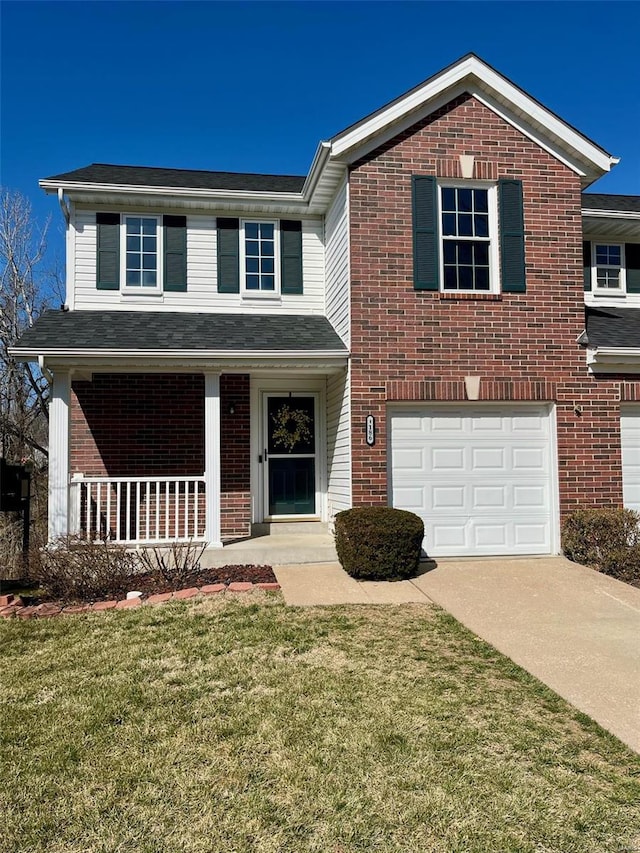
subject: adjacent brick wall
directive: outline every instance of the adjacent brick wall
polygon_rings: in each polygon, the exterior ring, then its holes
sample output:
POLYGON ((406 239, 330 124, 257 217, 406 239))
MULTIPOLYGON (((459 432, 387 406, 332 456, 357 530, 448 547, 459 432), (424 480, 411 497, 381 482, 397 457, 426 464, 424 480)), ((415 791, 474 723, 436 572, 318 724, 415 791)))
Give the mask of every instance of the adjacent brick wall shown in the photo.
MULTIPOLYGON (((576 506, 616 504, 622 501, 619 422, 620 379, 588 376, 584 350, 575 343, 584 326, 580 183, 574 173, 469 95, 462 96, 381 147, 353 167, 350 179, 351 271, 352 275, 353 503, 387 503, 386 404, 393 400, 465 400, 464 376, 481 376, 481 400, 547 400, 556 402, 561 509, 564 513, 576 506), (475 176, 494 180, 509 176, 523 181, 527 277, 527 294, 476 295, 417 292, 413 289, 411 175, 418 174, 459 177, 458 156, 463 154, 475 156, 475 176), (367 414, 375 414, 379 431, 375 447, 368 447, 364 441, 364 421, 367 414)), ((634 399, 633 392, 625 386, 625 399, 634 399)))
MULTIPOLYGON (((127 477, 202 476, 204 472, 204 380, 201 374, 95 374, 91 382, 74 382, 72 386, 70 444, 70 473, 81 472, 88 476, 127 477)), ((221 376, 221 427, 223 452, 221 456, 221 519, 223 539, 248 536, 251 521, 249 425, 249 376, 221 376), (232 416, 228 411, 232 402, 236 411, 232 416)))

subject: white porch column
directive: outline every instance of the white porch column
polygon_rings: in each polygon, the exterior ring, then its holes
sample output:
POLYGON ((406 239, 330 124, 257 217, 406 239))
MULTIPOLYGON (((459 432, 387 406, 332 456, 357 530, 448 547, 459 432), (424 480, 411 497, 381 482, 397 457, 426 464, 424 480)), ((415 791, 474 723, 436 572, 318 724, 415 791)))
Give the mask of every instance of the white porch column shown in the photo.
POLYGON ((220 505, 221 480, 220 471, 220 373, 204 373, 205 391, 205 468, 204 473, 206 497, 206 524, 205 535, 208 542, 208 547, 222 547, 221 534, 220 505))
POLYGON ((68 370, 56 369, 53 378, 49 411, 49 480, 48 503, 48 535, 50 541, 68 535, 69 490, 69 423, 70 401, 70 374, 68 370))

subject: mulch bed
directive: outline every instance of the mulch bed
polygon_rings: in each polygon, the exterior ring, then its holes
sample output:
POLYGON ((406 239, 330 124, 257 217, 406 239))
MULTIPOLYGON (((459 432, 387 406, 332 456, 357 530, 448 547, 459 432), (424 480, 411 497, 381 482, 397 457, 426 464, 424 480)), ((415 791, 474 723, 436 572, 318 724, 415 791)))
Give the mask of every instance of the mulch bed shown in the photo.
MULTIPOLYGON (((172 592, 195 587, 200 588, 207 585, 222 584, 228 586, 232 583, 278 583, 271 566, 265 565, 243 565, 239 564, 199 569, 183 576, 179 583, 168 582, 157 573, 145 572, 132 576, 129 582, 119 590, 112 590, 112 595, 104 597, 124 598, 128 591, 140 591, 144 599, 157 594, 172 592)), ((95 600, 81 601, 77 598, 66 600, 55 599, 42 595, 27 595, 21 594, 20 597, 26 606, 37 606, 44 603, 57 604, 60 608, 72 604, 93 604, 95 600)), ((12 591, 3 587, 3 592, 12 591)))
MULTIPOLYGON (((277 582, 271 566, 243 565, 228 565, 223 567, 202 569, 194 572, 185 577, 179 586, 183 588, 196 587, 200 588, 205 585, 222 583, 226 585, 236 582, 267 583, 273 583, 277 582)), ((168 584, 156 575, 145 573, 132 578, 132 589, 142 592, 145 597, 154 594, 172 591, 176 588, 168 584)))

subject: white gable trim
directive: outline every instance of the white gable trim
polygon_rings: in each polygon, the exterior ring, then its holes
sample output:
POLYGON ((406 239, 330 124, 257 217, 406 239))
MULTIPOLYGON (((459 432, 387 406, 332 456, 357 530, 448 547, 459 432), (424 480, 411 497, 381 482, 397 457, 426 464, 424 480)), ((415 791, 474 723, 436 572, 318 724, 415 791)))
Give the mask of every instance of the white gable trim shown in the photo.
POLYGON ((468 56, 413 90, 332 139, 332 157, 350 160, 362 156, 365 151, 373 149, 439 108, 463 92, 468 91, 531 138, 568 164, 581 175, 597 176, 610 170, 618 161, 558 117, 475 56, 468 56))

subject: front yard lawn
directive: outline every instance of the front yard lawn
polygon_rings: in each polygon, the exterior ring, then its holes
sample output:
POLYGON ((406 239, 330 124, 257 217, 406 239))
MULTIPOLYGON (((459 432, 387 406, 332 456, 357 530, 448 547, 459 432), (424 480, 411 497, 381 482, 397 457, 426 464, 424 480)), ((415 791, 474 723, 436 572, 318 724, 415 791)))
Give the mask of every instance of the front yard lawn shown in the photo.
POLYGON ((440 610, 426 606, 289 609, 276 597, 255 594, 245 597, 173 603, 159 607, 34 621, 1 621, 0 736, 0 850, 27 853, 169 853, 398 851, 404 853, 632 853, 640 850, 640 758, 440 610))

